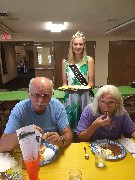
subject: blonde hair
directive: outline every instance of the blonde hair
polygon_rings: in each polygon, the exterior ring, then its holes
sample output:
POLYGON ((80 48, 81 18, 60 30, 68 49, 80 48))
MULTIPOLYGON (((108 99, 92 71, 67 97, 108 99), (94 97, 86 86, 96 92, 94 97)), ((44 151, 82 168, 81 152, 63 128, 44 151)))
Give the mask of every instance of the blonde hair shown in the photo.
POLYGON ((97 104, 99 104, 99 100, 101 96, 105 93, 107 93, 111 94, 114 99, 116 99, 117 103, 116 113, 117 117, 119 115, 123 115, 124 113, 123 99, 120 92, 119 92, 118 88, 113 85, 106 85, 102 87, 101 87, 96 94, 91 107, 92 107, 92 110, 95 115, 98 114, 99 109, 99 105, 97 104))
POLYGON ((73 35, 70 42, 69 51, 68 58, 68 62, 70 65, 74 65, 74 55, 72 47, 74 39, 77 38, 82 37, 82 38, 84 42, 84 46, 85 44, 82 56, 82 64, 86 64, 86 54, 87 56, 86 47, 85 38, 83 34, 83 33, 78 31, 78 32, 73 35))

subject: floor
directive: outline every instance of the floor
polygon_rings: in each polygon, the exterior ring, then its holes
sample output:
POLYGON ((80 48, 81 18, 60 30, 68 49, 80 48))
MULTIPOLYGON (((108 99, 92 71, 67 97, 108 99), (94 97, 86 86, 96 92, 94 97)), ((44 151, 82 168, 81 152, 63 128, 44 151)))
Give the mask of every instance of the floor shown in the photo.
POLYGON ((31 70, 26 74, 18 74, 18 76, 14 79, 7 83, 3 85, 0 85, 0 91, 4 91, 8 90, 11 91, 15 91, 19 89, 22 89, 20 90, 28 88, 29 83, 31 79, 35 77, 35 70, 31 70))

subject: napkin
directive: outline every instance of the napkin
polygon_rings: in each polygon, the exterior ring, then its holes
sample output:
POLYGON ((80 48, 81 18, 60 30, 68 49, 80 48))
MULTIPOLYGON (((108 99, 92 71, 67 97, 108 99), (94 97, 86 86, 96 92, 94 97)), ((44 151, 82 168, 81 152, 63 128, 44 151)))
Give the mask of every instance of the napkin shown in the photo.
POLYGON ((50 160, 54 157, 55 153, 52 149, 48 148, 46 148, 44 154, 43 152, 43 156, 45 160, 46 161, 50 160))
POLYGON ((123 139, 119 139, 119 142, 131 153, 134 158, 135 158, 135 144, 131 139, 127 138, 121 138, 123 139))
POLYGON ((6 171, 15 166, 16 166, 17 162, 13 159, 15 158, 11 158, 13 157, 8 153, 0 153, 0 172, 2 172, 6 171))
POLYGON ((29 161, 30 162, 36 160, 37 160, 38 156, 38 152, 39 142, 37 142, 35 133, 35 129, 34 125, 28 125, 30 126, 26 126, 21 128, 16 131, 17 133, 18 138, 19 142, 23 157, 23 160, 29 161))

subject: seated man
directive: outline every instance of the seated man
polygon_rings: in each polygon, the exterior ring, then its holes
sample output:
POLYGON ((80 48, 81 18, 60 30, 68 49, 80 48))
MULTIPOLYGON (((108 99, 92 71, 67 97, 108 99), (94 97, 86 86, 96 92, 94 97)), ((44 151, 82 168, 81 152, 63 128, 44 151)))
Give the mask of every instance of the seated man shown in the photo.
POLYGON ((87 105, 83 111, 80 119, 78 123, 77 132, 76 131, 77 135, 79 141, 93 141, 103 139, 109 139, 113 140, 121 138, 122 136, 130 138, 130 137, 135 138, 135 125, 130 118, 123 106, 123 100, 118 88, 112 85, 106 85, 102 87, 101 87, 96 94, 93 102, 92 105, 87 105))
POLYGON ((17 137, 16 130, 22 127, 34 124, 35 126, 42 134, 48 132, 46 137, 46 141, 55 145, 60 146, 64 146, 68 145, 72 142, 73 136, 73 135, 68 122, 66 112, 64 107, 62 103, 58 100, 54 98, 52 98, 53 90, 52 81, 44 77, 36 77, 31 80, 29 86, 29 99, 23 100, 16 104, 9 117, 9 119, 6 125, 5 131, 0 140, 0 152, 10 151, 12 150, 19 145, 19 142, 17 137))

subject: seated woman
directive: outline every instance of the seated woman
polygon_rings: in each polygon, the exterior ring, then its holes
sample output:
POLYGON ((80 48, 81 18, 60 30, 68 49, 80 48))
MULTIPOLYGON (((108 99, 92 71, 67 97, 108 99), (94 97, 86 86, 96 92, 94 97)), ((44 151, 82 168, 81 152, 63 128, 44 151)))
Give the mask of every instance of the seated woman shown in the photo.
POLYGON ((118 88, 112 85, 105 85, 99 89, 95 96, 93 103, 86 106, 82 113, 81 117, 78 123, 77 132, 76 130, 78 142, 79 141, 93 141, 101 139, 109 139, 113 140, 118 139, 124 136, 129 138, 131 137, 135 139, 135 124, 134 124, 126 111, 123 106, 123 100, 118 88))

